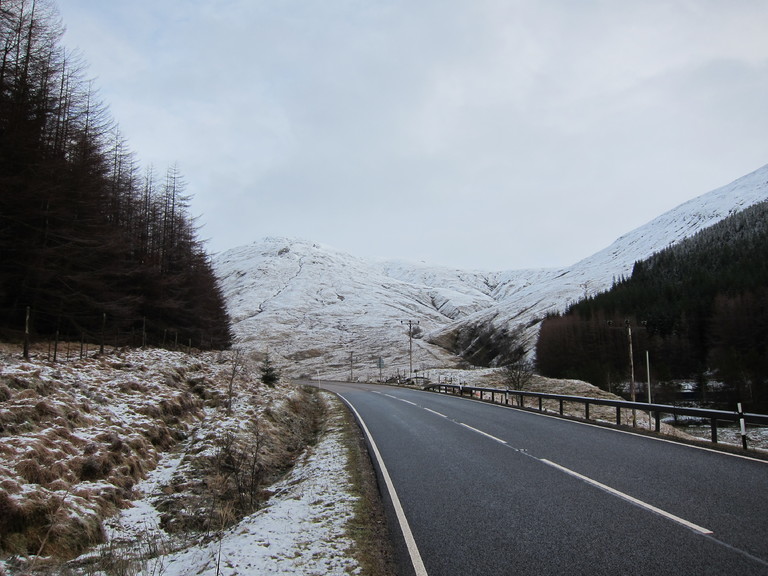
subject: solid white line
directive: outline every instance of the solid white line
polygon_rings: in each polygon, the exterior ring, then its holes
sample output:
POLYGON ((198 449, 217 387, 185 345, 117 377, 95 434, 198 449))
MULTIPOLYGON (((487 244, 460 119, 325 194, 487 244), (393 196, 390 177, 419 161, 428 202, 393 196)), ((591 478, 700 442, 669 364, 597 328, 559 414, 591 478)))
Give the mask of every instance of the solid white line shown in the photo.
POLYGON ((459 422, 460 425, 475 432, 487 437, 493 440, 502 444, 507 444, 507 442, 483 431, 473 427, 464 423, 459 422))
POLYGON ((590 478, 546 459, 540 459, 540 461, 546 464, 616 496, 636 505, 658 514, 666 518, 683 525, 701 534, 705 535, 714 534, 711 530, 704 528, 686 520, 633 497, 590 478))
POLYGON ((446 415, 436 411, 429 408, 423 408, 427 411, 436 415, 444 418, 448 418, 446 415))
POLYGON ((354 413, 369 442, 378 463, 393 505, 411 560, 416 576, 428 576, 419 551, 408 522, 393 483, 376 444, 364 421, 358 412, 348 400, 339 394, 339 395, 354 413))

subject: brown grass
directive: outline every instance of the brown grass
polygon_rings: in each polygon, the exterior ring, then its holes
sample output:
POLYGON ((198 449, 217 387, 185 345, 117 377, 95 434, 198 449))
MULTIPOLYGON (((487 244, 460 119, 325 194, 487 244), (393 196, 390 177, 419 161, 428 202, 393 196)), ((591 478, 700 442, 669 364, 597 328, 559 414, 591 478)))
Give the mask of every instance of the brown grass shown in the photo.
POLYGON ((325 416, 325 403, 313 390, 300 390, 288 401, 264 410, 263 417, 256 416, 246 424, 238 423, 236 429, 222 429, 206 435, 197 447, 187 452, 193 477, 178 478, 164 490, 166 495, 157 506, 161 514, 161 526, 171 533, 194 531, 209 533, 231 525, 258 508, 271 493, 265 489, 290 468, 309 443, 315 442, 325 416))
POLYGON ((37 460, 28 458, 20 461, 16 466, 16 470, 21 477, 28 483, 42 485, 50 483, 57 478, 52 472, 49 467, 40 465, 37 460))
MULTIPOLYGON (((132 351, 55 363, 42 359, 19 360, 18 350, 8 357, 0 344, 0 550, 0 554, 43 555, 68 559, 103 539, 101 520, 121 509, 134 496, 134 484, 157 464, 161 451, 173 449, 203 417, 203 406, 218 406, 226 396, 229 370, 228 362, 189 362, 180 354, 178 368, 156 367, 151 360, 128 360, 132 351), (131 410, 114 411, 113 407, 127 404, 131 410), (12 374, 2 372, 12 365, 12 374)), ((259 481, 251 486, 245 475, 235 479, 225 464, 218 472, 212 470, 210 446, 221 440, 227 430, 214 419, 217 434, 189 447, 185 476, 175 476, 172 484, 164 489, 168 497, 162 505, 165 523, 173 523, 179 516, 192 515, 189 525, 218 530, 219 525, 236 521, 268 496, 265 487, 292 465, 308 443, 314 442, 323 422, 323 403, 314 394, 300 391, 287 401, 273 402, 272 392, 264 394, 245 376, 238 376, 235 399, 254 425, 232 445, 235 458, 250 458, 259 481), (244 506, 242 487, 254 497, 244 506), (186 506, 196 498, 205 505, 198 508, 186 506), (263 415, 265 405, 272 406, 268 417, 263 415)), ((233 431, 241 431, 240 422, 230 420, 233 431)))

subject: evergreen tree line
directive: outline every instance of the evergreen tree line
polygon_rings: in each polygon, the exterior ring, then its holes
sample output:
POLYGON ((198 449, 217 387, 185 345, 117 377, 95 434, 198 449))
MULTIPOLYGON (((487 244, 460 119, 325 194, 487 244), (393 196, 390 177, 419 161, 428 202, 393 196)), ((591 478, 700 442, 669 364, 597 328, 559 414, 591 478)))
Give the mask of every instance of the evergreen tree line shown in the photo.
POLYGON ((685 380, 695 382, 703 398, 731 406, 739 401, 751 409, 768 411, 768 203, 760 203, 733 215, 685 240, 635 264, 630 278, 621 278, 610 290, 574 304, 563 315, 552 315, 544 320, 536 347, 538 367, 543 374, 555 377, 584 379, 607 390, 629 381, 629 354, 627 324, 632 331, 636 381, 647 381, 645 351, 650 353, 652 381, 661 384, 685 380), (714 381, 725 385, 717 398, 711 388, 714 381))
POLYGON ((9 338, 26 329, 28 310, 32 335, 79 339, 102 339, 120 344, 170 343, 221 348, 230 345, 231 333, 223 296, 188 209, 184 180, 175 166, 160 180, 151 170, 141 173, 136 161, 83 72, 82 64, 61 46, 63 28, 55 6, 48 0, 0 0, 0 231, 0 331, 9 338))

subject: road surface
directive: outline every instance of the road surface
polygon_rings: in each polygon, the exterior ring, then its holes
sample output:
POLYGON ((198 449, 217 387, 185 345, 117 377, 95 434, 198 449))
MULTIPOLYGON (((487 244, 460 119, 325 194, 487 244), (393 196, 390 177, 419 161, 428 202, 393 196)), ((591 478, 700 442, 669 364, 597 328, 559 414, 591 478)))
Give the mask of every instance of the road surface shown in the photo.
POLYGON ((321 387, 337 393, 352 407, 367 435, 396 538, 396 549, 403 574, 453 576, 517 574, 664 575, 768 575, 768 463, 619 431, 465 399, 410 389, 367 384, 321 383, 321 387))

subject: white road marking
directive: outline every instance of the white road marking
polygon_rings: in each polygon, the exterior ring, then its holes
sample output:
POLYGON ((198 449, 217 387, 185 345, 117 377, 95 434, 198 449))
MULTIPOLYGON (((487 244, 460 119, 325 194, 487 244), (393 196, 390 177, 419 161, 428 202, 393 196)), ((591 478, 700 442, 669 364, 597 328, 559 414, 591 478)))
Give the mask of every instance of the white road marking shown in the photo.
MULTIPOLYGON (((616 489, 583 475, 549 460, 529 456, 543 463, 581 480, 586 483, 596 487, 633 504, 680 524, 702 535, 710 535, 714 532, 691 522, 629 495, 616 489)), ((461 422, 456 422, 460 425, 507 446, 507 442, 490 434, 461 422)))
POLYGON ((629 435, 657 442, 672 444, 680 447, 709 452, 723 456, 741 459, 755 462, 763 464, 768 464, 766 460, 745 455, 716 449, 694 444, 687 444, 677 440, 642 434, 629 430, 623 430, 611 426, 615 425, 610 421, 601 421, 602 425, 586 421, 572 420, 568 420, 556 414, 531 410, 522 411, 519 407, 508 405, 494 403, 466 397, 461 397, 465 401, 476 402, 484 405, 512 411, 520 412, 534 416, 538 416, 560 421, 566 421, 578 425, 600 429, 605 431, 629 435))
POLYGON ((499 443, 504 444, 508 444, 506 441, 492 435, 483 431, 473 427, 464 423, 457 422, 462 426, 473 431, 489 438, 499 443))
MULTIPOLYGON (((505 441, 481 430, 455 420, 441 413, 422 406, 423 409, 505 445, 515 451, 534 459, 626 501, 677 523, 760 564, 768 566, 768 562, 719 540, 713 536, 714 532, 629 495, 546 459, 534 457, 525 450, 512 447, 505 441)), ((356 415, 370 443, 381 469, 407 545, 416 576, 428 576, 393 484, 379 451, 363 420, 355 409, 340 393, 339 395, 356 415)), ((765 461, 745 456, 731 454, 708 448, 683 444, 667 439, 642 436, 646 438, 677 445, 755 461, 765 464, 765 461)), ((574 423, 627 434, 635 435, 633 432, 602 427, 592 423, 571 421, 574 423)), ((378 391, 371 391, 420 407, 419 405, 378 391)), ((533 412, 532 414, 555 419, 562 419, 555 416, 533 412)), ((493 405, 501 408, 514 409, 503 405, 493 405)))
POLYGON ((411 560, 416 576, 428 576, 419 551, 403 509, 393 483, 377 446, 364 421, 358 412, 350 402, 340 394, 339 395, 354 413, 369 442, 378 463, 393 505, 411 560))
POLYGON ((587 483, 638 506, 653 512, 682 525, 690 529, 703 535, 709 535, 714 533, 712 531, 672 514, 606 485, 546 459, 538 459, 543 463, 548 465, 579 479, 587 483))
POLYGON ((410 405, 418 407, 416 403, 403 399, 393 395, 384 393, 383 395, 392 399, 394 399, 410 405))

